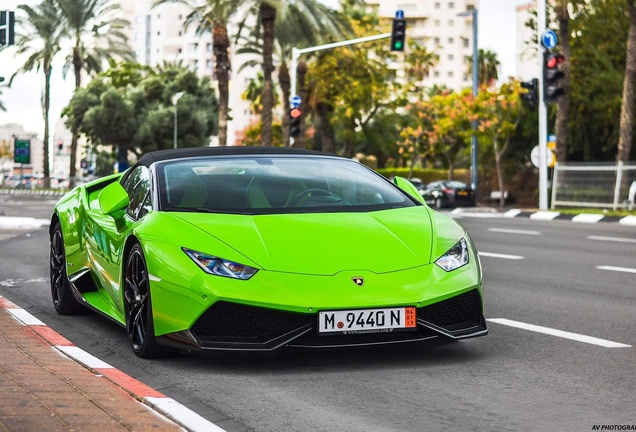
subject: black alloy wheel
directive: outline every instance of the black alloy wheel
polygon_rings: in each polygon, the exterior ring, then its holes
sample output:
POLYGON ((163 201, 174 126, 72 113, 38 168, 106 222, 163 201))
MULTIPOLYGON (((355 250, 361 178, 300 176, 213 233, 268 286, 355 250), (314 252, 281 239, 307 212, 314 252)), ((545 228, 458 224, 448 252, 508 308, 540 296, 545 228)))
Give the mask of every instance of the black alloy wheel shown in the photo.
POLYGON ((126 321, 128 334, 133 352, 141 358, 154 358, 160 356, 163 350, 157 343, 154 333, 154 327, 150 294, 150 286, 147 268, 143 252, 139 244, 135 244, 131 249, 126 261, 124 277, 124 293, 126 305, 126 321))
POLYGON ((50 243, 50 277, 51 293, 54 307, 57 313, 61 315, 72 315, 80 313, 83 309, 81 304, 74 297, 67 275, 64 242, 61 227, 59 222, 57 222, 52 232, 50 243))

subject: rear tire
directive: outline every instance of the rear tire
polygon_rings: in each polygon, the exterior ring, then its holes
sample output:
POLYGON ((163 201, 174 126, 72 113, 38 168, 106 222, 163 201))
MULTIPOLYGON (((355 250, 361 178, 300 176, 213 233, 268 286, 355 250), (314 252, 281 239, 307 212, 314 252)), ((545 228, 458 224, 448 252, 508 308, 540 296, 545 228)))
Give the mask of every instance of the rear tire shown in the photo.
POLYGON ((160 357, 164 350, 157 343, 154 332, 154 324, 150 294, 150 288, 147 267, 141 246, 137 243, 131 249, 126 260, 124 275, 124 290, 126 313, 126 322, 131 348, 136 355, 141 358, 153 358, 160 357))
POLYGON ((67 274, 64 242, 61 227, 58 221, 54 227, 50 242, 50 277, 51 293, 54 307, 57 313, 61 315, 74 315, 83 312, 83 307, 74 297, 67 274))

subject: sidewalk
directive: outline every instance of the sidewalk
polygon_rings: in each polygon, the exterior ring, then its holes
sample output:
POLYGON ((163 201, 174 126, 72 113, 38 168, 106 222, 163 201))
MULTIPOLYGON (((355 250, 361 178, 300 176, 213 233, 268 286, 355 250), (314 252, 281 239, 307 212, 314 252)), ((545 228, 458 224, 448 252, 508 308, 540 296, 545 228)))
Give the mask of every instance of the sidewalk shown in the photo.
POLYGON ((65 346, 73 348, 71 343, 45 325, 26 325, 17 318, 24 311, 0 296, 0 389, 0 432, 61 431, 113 432, 120 431, 184 431, 181 427, 134 398, 125 390, 103 374, 92 371, 63 354, 56 346, 65 346))
POLYGON ((566 220, 581 223, 617 223, 621 225, 632 226, 636 226, 636 216, 633 215, 620 217, 612 216, 606 216, 601 213, 590 211, 589 213, 571 214, 561 213, 557 211, 525 210, 512 208, 500 209, 489 207, 459 207, 450 211, 451 216, 456 217, 493 218, 527 218, 535 220, 566 220))

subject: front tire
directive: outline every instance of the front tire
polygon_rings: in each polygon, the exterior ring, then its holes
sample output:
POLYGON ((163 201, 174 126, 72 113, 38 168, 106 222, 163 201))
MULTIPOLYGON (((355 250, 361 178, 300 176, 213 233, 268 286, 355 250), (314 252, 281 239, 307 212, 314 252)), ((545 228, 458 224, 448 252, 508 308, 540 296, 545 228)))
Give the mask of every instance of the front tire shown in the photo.
POLYGON ((124 293, 126 305, 126 321, 129 338, 132 350, 139 358, 155 358, 161 356, 163 348, 157 344, 154 332, 154 326, 150 293, 149 277, 145 260, 141 246, 137 243, 131 249, 126 261, 124 277, 124 293))
POLYGON ((64 242, 61 227, 58 221, 54 227, 50 243, 50 280, 52 300, 56 312, 61 315, 73 315, 81 313, 83 308, 74 297, 67 274, 64 242))

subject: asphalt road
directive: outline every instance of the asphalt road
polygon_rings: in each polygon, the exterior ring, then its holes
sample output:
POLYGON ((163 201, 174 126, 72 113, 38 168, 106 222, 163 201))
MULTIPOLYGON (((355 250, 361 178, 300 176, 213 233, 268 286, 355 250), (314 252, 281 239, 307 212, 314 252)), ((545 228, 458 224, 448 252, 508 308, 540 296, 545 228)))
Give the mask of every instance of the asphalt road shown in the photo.
MULTIPOLYGON (((491 333, 485 337, 458 342, 318 353, 289 353, 273 358, 226 358, 179 355, 152 361, 137 359, 129 349, 125 330, 92 313, 75 317, 58 317, 51 304, 48 281, 48 229, 15 233, 0 240, 0 294, 23 307, 83 349, 166 394, 229 431, 438 431, 442 430, 481 431, 592 430, 594 425, 636 425, 636 232, 636 228, 609 224, 580 224, 563 221, 535 221, 527 219, 486 219, 464 218, 459 221, 469 230, 481 254, 485 278, 485 310, 491 333)), ((7 197, 0 196, 0 212, 24 211, 23 216, 48 217, 49 204, 26 202, 14 206, 7 197)))

